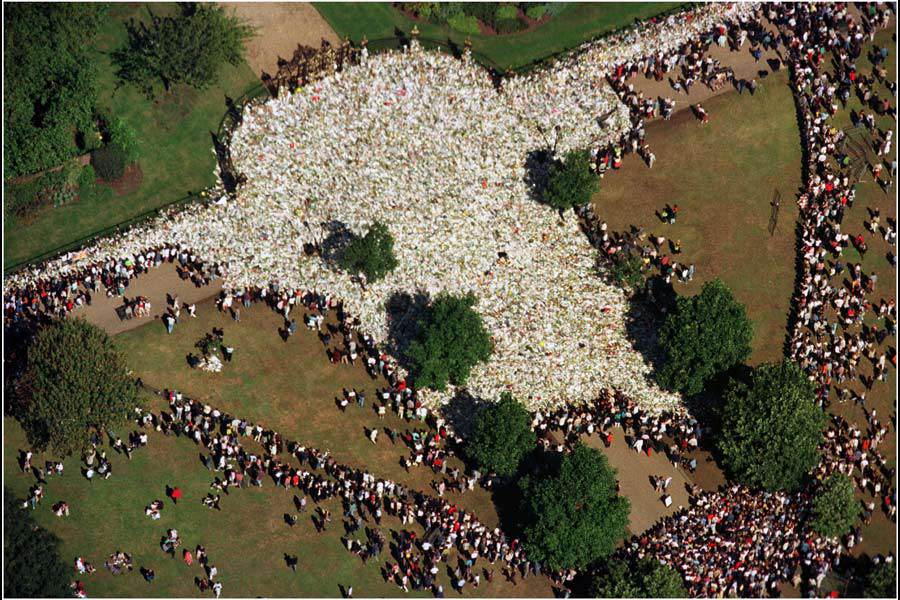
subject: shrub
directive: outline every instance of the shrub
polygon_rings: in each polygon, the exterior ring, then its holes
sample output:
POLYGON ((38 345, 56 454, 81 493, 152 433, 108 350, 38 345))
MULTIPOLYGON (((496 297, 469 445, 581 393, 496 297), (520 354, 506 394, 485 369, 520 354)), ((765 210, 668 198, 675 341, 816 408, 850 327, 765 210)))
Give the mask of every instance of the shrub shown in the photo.
POLYGON ((110 143, 115 144, 122 150, 126 164, 134 163, 139 158, 140 154, 139 146, 135 130, 122 119, 116 116, 109 124, 109 139, 110 143))
POLYGON ((619 559, 613 559, 607 562, 591 582, 591 595, 596 598, 679 598, 688 597, 683 580, 677 571, 655 559, 647 557, 641 560, 632 562, 619 559))
POLYGON ((507 4, 503 4, 496 8, 494 15, 495 20, 499 21, 512 19, 516 19, 518 15, 518 10, 515 5, 507 4))
POLYGON ((362 272, 369 282, 375 282, 383 278, 397 266, 398 262, 393 251, 394 240, 386 226, 376 221, 372 225, 365 236, 356 238, 345 248, 341 261, 341 266, 346 270, 354 274, 362 272))
POLYGON ((451 18, 462 15, 464 15, 464 4, 459 2, 434 3, 432 14, 433 23, 442 24, 448 24, 451 18))
POLYGON ((870 598, 889 598, 896 597, 897 593, 896 582, 896 564, 883 561, 873 567, 866 575, 864 581, 864 596, 870 598))
POLYGON ((498 19, 495 23, 494 27, 496 32, 499 34, 505 34, 514 33, 524 29, 528 26, 517 17, 510 19, 498 19))
POLYGON ((642 270, 643 262, 639 256, 631 253, 617 253, 612 256, 611 263, 608 269, 608 274, 611 280, 618 285, 632 290, 636 290, 641 287, 644 282, 644 274, 642 270))
POLYGON ((463 4, 463 10, 465 14, 474 17, 484 23, 492 26, 496 19, 499 4, 495 2, 473 2, 463 4))
POLYGON ((462 14, 456 14, 451 16, 447 19, 447 23, 453 30, 464 34, 471 35, 478 34, 480 31, 478 20, 474 17, 462 14))
POLYGON ((78 174, 77 185, 79 188, 92 187, 95 183, 96 177, 95 168, 89 164, 84 166, 78 174))
POLYGON ((116 143, 110 143, 105 146, 93 152, 91 157, 91 161, 99 177, 106 181, 114 181, 120 178, 124 175, 126 164, 126 158, 122 149, 116 143))
POLYGON ((62 560, 60 552, 60 540, 52 533, 36 524, 29 509, 25 509, 9 488, 4 488, 4 597, 36 598, 71 597, 71 590, 69 586, 69 576, 71 567, 62 560))
POLYGON ((745 306, 735 300, 731 292, 724 283, 717 279, 704 285, 700 293, 692 297, 678 297, 674 311, 669 313, 660 331, 660 345, 665 355, 665 362, 656 377, 664 388, 690 395, 699 393, 712 378, 745 360, 751 354, 752 324, 747 316, 745 306))
POLYGON ((572 151, 567 154, 564 162, 557 161, 552 164, 549 171, 547 186, 544 195, 545 201, 551 206, 561 210, 565 210, 586 204, 597 190, 599 185, 597 176, 591 171, 590 154, 586 149, 579 151, 572 151))
POLYGON ((798 488, 806 475, 819 461, 819 447, 826 418, 824 413, 815 403, 815 388, 802 370, 793 362, 785 361, 777 364, 763 364, 753 370, 748 384, 735 378, 730 381, 723 394, 722 419, 718 442, 723 466, 730 477, 749 486, 760 486, 770 491, 791 490, 798 488))
POLYGON ((27 351, 27 365, 23 375, 21 389, 26 390, 13 407, 14 414, 20 421, 32 446, 39 450, 51 447, 55 453, 66 456, 83 449, 88 443, 90 431, 100 431, 127 423, 138 403, 136 386, 129 376, 125 358, 105 331, 79 318, 65 318, 46 325, 37 334, 27 351))
POLYGON ((860 514, 860 506, 855 496, 853 482, 844 474, 834 474, 822 483, 813 500, 813 514, 812 529, 820 535, 829 538, 842 536, 850 531, 860 514))
POLYGON ((523 499, 521 510, 526 551, 530 559, 538 561, 555 571, 570 568, 580 569, 612 553, 617 543, 625 537, 630 507, 628 500, 618 495, 616 489, 616 475, 602 452, 579 443, 572 452, 564 456, 557 472, 540 477, 524 477, 520 484, 523 499))
POLYGON ((510 476, 516 472, 523 457, 535 447, 536 437, 531 425, 531 416, 522 404, 517 401, 508 393, 504 393, 499 402, 488 405, 478 414, 473 434, 467 445, 469 455, 478 466, 501 476, 510 476))
POLYGON ((477 299, 471 294, 464 296, 440 295, 426 312, 425 316, 418 324, 418 330, 406 353, 409 360, 414 381, 417 387, 444 390, 448 382, 458 386, 464 385, 473 366, 488 359, 493 350, 493 346, 480 315, 473 309, 477 299))
POLYGON ((538 20, 542 19, 547 12, 547 5, 542 3, 538 4, 528 4, 526 10, 525 8, 525 13, 527 17, 534 20, 538 20))
POLYGON ((128 23, 128 40, 125 46, 115 51, 112 56, 120 82, 134 85, 150 98, 154 97, 157 81, 168 91, 176 84, 184 83, 197 89, 205 89, 217 81, 223 64, 239 65, 243 58, 245 41, 254 34, 252 28, 226 12, 220 5, 200 3, 181 3, 181 13, 173 17, 160 17, 153 15, 150 23, 128 23))

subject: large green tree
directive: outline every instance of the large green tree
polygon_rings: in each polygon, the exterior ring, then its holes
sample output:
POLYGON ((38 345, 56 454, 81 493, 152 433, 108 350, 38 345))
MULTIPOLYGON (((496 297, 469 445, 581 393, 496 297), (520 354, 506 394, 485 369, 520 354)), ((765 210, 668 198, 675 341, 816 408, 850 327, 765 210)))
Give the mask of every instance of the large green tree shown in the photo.
POLYGON ((685 587, 682 578, 676 570, 650 557, 637 561, 630 561, 615 559, 608 561, 594 577, 591 583, 591 595, 596 598, 679 598, 688 597, 688 592, 685 587))
POLYGON ((524 477, 520 483, 522 495, 521 515, 527 554, 532 560, 536 560, 553 570, 572 568, 580 569, 612 553, 618 541, 625 537, 630 507, 627 499, 618 495, 615 472, 609 465, 606 458, 600 451, 578 444, 571 453, 563 457, 557 472, 538 477, 524 477))
POLYGON ((346 270, 354 274, 362 272, 369 282, 375 282, 383 278, 390 272, 395 269, 398 263, 393 250, 394 240, 388 228, 383 224, 375 221, 364 236, 353 239, 346 247, 341 258, 341 266, 346 270))
POLYGON ((71 597, 69 582, 70 567, 63 562, 59 550, 60 540, 53 534, 35 523, 30 510, 23 508, 21 502, 15 498, 9 488, 4 488, 4 597, 34 598, 39 597, 71 597))
POLYGON ((660 331, 659 341, 666 358, 657 375, 659 383, 665 388, 691 395, 701 392, 706 384, 716 375, 727 370, 748 358, 751 352, 752 326, 744 305, 736 301, 731 292, 723 282, 717 279, 705 284, 700 293, 692 297, 678 296, 675 308, 667 317, 660 331))
POLYGON ((563 210, 588 203, 591 197, 599 188, 598 178, 592 171, 590 161, 590 153, 586 150, 568 152, 563 162, 557 161, 551 164, 546 188, 544 192, 544 199, 552 207, 563 210))
POLYGON ((883 561, 871 568, 864 578, 863 591, 865 597, 874 598, 895 598, 897 594, 896 580, 897 568, 895 563, 889 564, 883 561))
POLYGON ((436 298, 432 306, 428 307, 425 316, 418 324, 418 330, 406 353, 410 363, 413 380, 418 387, 444 390, 448 383, 459 386, 464 385, 473 366, 488 359, 492 353, 493 345, 481 317, 473 308, 476 302, 474 295, 456 296, 445 294, 436 298))
POLYGON ((813 384, 794 362, 785 361, 777 364, 763 364, 753 370, 748 384, 735 378, 728 383, 723 396, 722 421, 718 442, 726 471, 734 478, 748 485, 759 486, 771 491, 796 489, 804 477, 819 461, 819 446, 826 418, 825 414, 816 404, 813 384))
POLYGON ((90 430, 100 430, 126 423, 138 405, 136 384, 129 376, 125 358, 108 335, 102 330, 80 318, 67 318, 54 321, 39 332, 28 349, 26 369, 22 379, 15 412, 28 436, 29 443, 37 449, 51 448, 58 454, 69 455, 86 447, 90 430))
POLYGON ((853 482, 845 475, 836 473, 824 481, 816 492, 813 501, 813 512, 812 527, 815 532, 826 537, 836 537, 844 535, 850 531, 860 514, 860 505, 855 495, 853 482))
POLYGON ((128 40, 125 46, 114 52, 113 59, 117 67, 117 76, 121 82, 135 85, 151 98, 155 96, 156 86, 160 82, 167 92, 175 85, 183 83, 198 89, 204 89, 217 82, 222 64, 238 65, 243 59, 245 41, 254 34, 252 28, 217 5, 205 3, 182 3, 180 12, 173 16, 160 16, 151 13, 150 24, 140 22, 128 24, 128 40))
POLYGON ((467 443, 467 451, 479 467, 503 476, 515 474, 523 457, 535 448, 536 436, 531 426, 531 416, 524 406, 513 398, 511 394, 505 393, 497 403, 490 404, 479 412, 473 432, 467 443))
POLYGON ((76 132, 89 132, 98 91, 96 76, 97 72, 92 45, 106 12, 105 4, 79 3, 9 3, 4 6, 4 127, 5 177, 19 176, 57 166, 77 153, 76 132))

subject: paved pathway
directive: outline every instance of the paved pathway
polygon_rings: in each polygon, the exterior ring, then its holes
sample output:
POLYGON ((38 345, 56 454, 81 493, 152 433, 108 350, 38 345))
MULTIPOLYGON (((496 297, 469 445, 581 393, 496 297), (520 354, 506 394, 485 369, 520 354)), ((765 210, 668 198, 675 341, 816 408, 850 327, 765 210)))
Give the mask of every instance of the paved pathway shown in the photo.
POLYGON ((101 292, 93 294, 92 304, 73 311, 73 315, 83 317, 90 322, 104 329, 112 335, 142 326, 157 319, 167 310, 167 294, 177 294, 184 304, 195 303, 218 294, 222 288, 221 278, 209 285, 198 288, 189 280, 180 280, 173 264, 166 263, 132 280, 124 296, 130 299, 140 295, 148 298, 152 307, 151 316, 121 320, 116 312, 117 308, 123 306, 123 299, 117 296, 107 297, 101 292))

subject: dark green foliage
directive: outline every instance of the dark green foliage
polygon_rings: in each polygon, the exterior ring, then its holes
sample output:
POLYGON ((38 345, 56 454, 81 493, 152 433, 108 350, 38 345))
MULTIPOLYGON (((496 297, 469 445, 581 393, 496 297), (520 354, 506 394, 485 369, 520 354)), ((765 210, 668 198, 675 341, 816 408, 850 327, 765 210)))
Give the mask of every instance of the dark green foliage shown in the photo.
POLYGON ((736 301, 731 292, 723 282, 717 279, 705 284, 698 295, 691 297, 677 297, 675 309, 667 317, 660 331, 659 341, 666 358, 658 374, 658 381, 664 388, 690 395, 700 393, 707 383, 718 374, 730 369, 750 356, 753 330, 744 305, 736 301))
POLYGON ((813 514, 812 527, 815 532, 824 537, 835 537, 842 536, 849 532, 860 515, 860 505, 855 496, 853 482, 845 475, 837 473, 822 482, 813 499, 813 514))
POLYGON ((536 436, 531 427, 531 416, 527 410, 509 394, 505 393, 498 403, 490 404, 479 413, 473 433, 467 444, 467 451, 479 467, 502 476, 508 476, 515 473, 523 457, 535 448, 536 436))
POLYGON ((591 169, 590 160, 590 153, 586 150, 569 152, 566 156, 564 162, 557 161, 552 164, 549 171, 547 186, 544 192, 544 199, 549 205, 560 210, 564 210, 583 205, 590 201, 591 196, 599 189, 598 179, 591 169))
POLYGON ((72 597, 69 582, 70 567, 62 561, 59 549, 60 540, 53 534, 35 523, 30 510, 22 507, 22 502, 16 499, 8 488, 4 488, 4 597, 36 598, 41 597, 72 597))
POLYGON ((606 458, 600 451, 578 444, 572 453, 564 456, 557 473, 540 477, 524 477, 521 483, 523 529, 528 556, 553 570, 572 568, 580 569, 612 553, 617 542, 625 537, 630 507, 627 499, 617 495, 615 472, 608 464, 606 458))
POLYGON ((138 405, 136 385, 129 376, 125 358, 105 331, 81 319, 68 318, 51 322, 37 334, 28 350, 26 369, 21 382, 21 399, 13 411, 25 430, 30 444, 40 450, 51 447, 55 453, 66 456, 81 450, 87 445, 90 430, 101 430, 126 423, 138 405))
POLYGON ((117 117, 110 121, 108 128, 109 142, 118 146, 122 151, 126 164, 134 163, 140 157, 140 151, 136 131, 121 118, 117 117))
POLYGON ((723 456, 723 465, 731 477, 749 486, 759 486, 771 491, 797 489, 804 477, 819 461, 819 446, 826 417, 824 413, 815 403, 814 387, 802 370, 793 362, 785 361, 777 364, 763 364, 753 370, 749 384, 735 379, 730 381, 723 395, 722 426, 718 444, 723 456))
POLYGON ((394 240, 388 228, 382 223, 375 221, 364 236, 353 239, 344 250, 341 260, 341 267, 353 274, 361 272, 365 274, 367 281, 374 282, 384 278, 387 274, 395 269, 398 263, 393 250, 394 240))
POLYGON ((473 35, 480 33, 479 23, 489 26, 500 34, 516 32, 527 27, 526 23, 519 19, 518 14, 519 6, 534 10, 535 14, 539 14, 538 19, 543 15, 546 9, 541 5, 489 2, 468 2, 464 3, 454 2, 441 3, 437 2, 409 2, 396 4, 399 8, 431 23, 450 26, 454 30, 473 35))
POLYGON ((642 271, 643 262, 639 256, 631 253, 617 253, 612 256, 608 271, 610 279, 619 286, 630 288, 632 290, 636 290, 642 286, 644 282, 644 275, 642 271))
POLYGON ((98 176, 105 181, 115 181, 123 176, 126 168, 126 157, 123 149, 114 143, 110 143, 92 152, 91 158, 92 164, 98 176))
POLYGON ((452 30, 469 35, 479 34, 480 30, 477 19, 471 16, 460 13, 451 16, 447 19, 447 23, 452 30))
POLYGON ((473 366, 488 359, 493 349, 493 344, 485 328, 481 317, 473 308, 476 302, 475 296, 469 294, 464 296, 440 295, 435 301, 418 325, 418 331, 407 352, 415 384, 419 387, 444 390, 448 382, 457 386, 464 385, 473 366))
POLYGON ((26 183, 7 186, 7 193, 4 203, 4 207, 7 217, 16 219, 20 223, 28 223, 41 209, 53 206, 59 206, 68 202, 74 198, 74 184, 70 184, 70 179, 77 179, 77 173, 71 164, 67 164, 61 169, 52 170, 26 183))
POLYGON ((676 598, 689 597, 679 572, 650 557, 632 563, 621 559, 611 559, 591 581, 591 595, 596 598, 676 598))
POLYGON ((896 564, 890 564, 882 562, 872 568, 866 575, 864 582, 864 588, 863 592, 865 597, 874 598, 893 598, 897 596, 896 581, 896 564))
POLYGON ((128 24, 128 43, 112 54, 119 80, 136 86, 149 97, 154 97, 156 85, 160 82, 167 92, 176 84, 183 83, 198 89, 204 89, 217 82, 221 66, 225 63, 236 65, 243 59, 244 43, 253 33, 252 28, 226 13, 219 5, 200 3, 183 3, 179 15, 162 17, 153 14, 149 25, 142 22, 128 24))
POLYGON ((85 189, 92 189, 95 183, 96 177, 95 168, 89 164, 82 168, 78 175, 77 184, 80 190, 85 189))
POLYGON ((12 3, 5 6, 4 127, 5 177, 10 177, 36 172, 56 166, 77 153, 75 133, 90 130, 92 114, 97 97, 96 66, 93 57, 92 42, 106 13, 106 4, 46 3, 12 3))
POLYGON ((534 4, 530 3, 526 3, 525 12, 528 18, 535 20, 539 20, 544 17, 545 14, 547 14, 547 5, 543 3, 534 4))

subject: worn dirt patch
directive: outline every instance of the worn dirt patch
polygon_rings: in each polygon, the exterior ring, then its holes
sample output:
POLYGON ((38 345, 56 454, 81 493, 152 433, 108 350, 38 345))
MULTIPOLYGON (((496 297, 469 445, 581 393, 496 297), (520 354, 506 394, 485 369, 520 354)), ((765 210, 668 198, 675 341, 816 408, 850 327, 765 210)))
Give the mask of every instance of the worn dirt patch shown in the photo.
POLYGON ((139 188, 143 178, 142 170, 138 162, 127 167, 122 177, 114 181, 109 182, 98 178, 98 183, 106 186, 110 188, 115 192, 117 196, 124 196, 132 193, 139 188))
POLYGON ((270 74, 277 72, 279 58, 290 60, 298 44, 315 47, 319 47, 322 38, 334 44, 339 41, 338 36, 310 3, 260 3, 224 2, 220 4, 256 29, 256 35, 246 45, 246 60, 256 75, 260 76, 264 71, 270 74))

